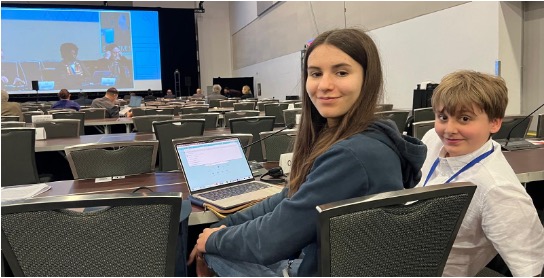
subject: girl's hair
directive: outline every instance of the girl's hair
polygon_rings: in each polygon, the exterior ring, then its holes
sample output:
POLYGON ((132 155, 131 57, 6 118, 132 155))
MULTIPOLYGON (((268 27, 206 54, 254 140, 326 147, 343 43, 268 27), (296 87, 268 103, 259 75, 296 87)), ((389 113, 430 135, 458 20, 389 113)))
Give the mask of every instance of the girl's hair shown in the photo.
POLYGON ((316 158, 337 142, 365 130, 375 118, 374 114, 377 103, 383 91, 383 80, 380 60, 377 48, 373 41, 364 31, 357 29, 339 29, 325 32, 321 34, 315 39, 307 50, 304 59, 304 76, 302 82, 302 87, 304 91, 302 95, 302 114, 298 134, 295 142, 292 167, 289 186, 289 196, 295 194, 304 182, 316 158), (348 55, 363 67, 363 83, 360 96, 335 127, 327 127, 327 119, 321 116, 305 91, 308 74, 308 58, 319 45, 332 45, 348 55))

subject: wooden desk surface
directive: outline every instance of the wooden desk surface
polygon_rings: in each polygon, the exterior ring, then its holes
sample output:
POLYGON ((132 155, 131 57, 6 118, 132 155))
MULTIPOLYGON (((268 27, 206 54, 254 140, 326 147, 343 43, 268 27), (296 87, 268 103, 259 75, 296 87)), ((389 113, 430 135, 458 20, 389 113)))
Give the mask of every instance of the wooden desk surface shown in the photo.
POLYGON ((542 180, 544 180, 544 148, 538 148, 536 149, 531 149, 512 151, 504 151, 503 153, 505 157, 516 174, 521 183, 542 180))

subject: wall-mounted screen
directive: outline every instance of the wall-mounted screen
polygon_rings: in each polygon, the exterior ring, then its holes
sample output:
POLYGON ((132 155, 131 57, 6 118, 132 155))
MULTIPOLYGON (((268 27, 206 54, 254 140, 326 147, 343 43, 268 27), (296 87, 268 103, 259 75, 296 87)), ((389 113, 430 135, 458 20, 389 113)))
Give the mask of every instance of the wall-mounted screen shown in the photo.
POLYGON ((32 81, 38 81, 39 93, 55 93, 63 88, 73 91, 85 91, 89 92, 102 91, 112 86, 124 91, 162 90, 161 73, 158 12, 145 10, 112 10, 65 8, 25 8, 1 7, 1 46, 2 54, 1 75, 1 86, 11 94, 35 93, 32 87, 32 81))

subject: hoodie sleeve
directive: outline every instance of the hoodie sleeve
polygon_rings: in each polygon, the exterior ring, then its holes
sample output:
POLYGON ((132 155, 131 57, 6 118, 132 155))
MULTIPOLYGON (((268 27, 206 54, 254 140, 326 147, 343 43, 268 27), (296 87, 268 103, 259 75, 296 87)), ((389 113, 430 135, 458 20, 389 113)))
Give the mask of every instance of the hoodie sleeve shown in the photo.
POLYGON ((354 197, 366 195, 368 191, 368 176, 362 161, 376 161, 377 157, 366 157, 361 154, 355 154, 351 149, 344 146, 335 145, 318 158, 317 158, 309 174, 297 193, 291 198, 283 198, 273 211, 241 224, 225 228, 211 234, 206 243, 206 252, 219 255, 228 258, 266 265, 285 259, 299 251, 312 242, 316 242, 317 206, 322 204, 354 197))

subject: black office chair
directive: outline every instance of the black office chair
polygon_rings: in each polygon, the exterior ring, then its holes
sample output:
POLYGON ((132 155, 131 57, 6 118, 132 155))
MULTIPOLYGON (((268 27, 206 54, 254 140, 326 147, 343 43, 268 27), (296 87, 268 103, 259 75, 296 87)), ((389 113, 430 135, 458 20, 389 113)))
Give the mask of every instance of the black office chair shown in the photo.
POLYGON ((189 107, 184 107, 180 108, 180 114, 186 114, 203 113, 207 113, 209 109, 208 106, 187 106, 189 107))
POLYGON ((409 111, 404 111, 399 110, 395 111, 386 111, 376 112, 375 114, 380 117, 394 121, 398 129, 401 134, 404 130, 408 117, 409 111))
POLYGON ((179 120, 173 120, 153 122, 153 125, 155 136, 159 142, 159 171, 167 171, 178 170, 176 154, 172 144, 173 139, 195 136, 203 136, 205 124, 205 119, 183 119, 179 120))
POLYGON ((1 116, 1 120, 2 122, 7 121, 20 121, 20 117, 18 116, 1 116))
POLYGON ((506 139, 510 133, 510 138, 526 138, 528 130, 531 124, 532 116, 526 118, 526 116, 521 115, 519 116, 504 116, 501 127, 498 132, 492 135, 493 140, 502 139, 506 139))
POLYGON ((376 108, 376 112, 390 111, 393 110, 393 104, 377 104, 376 108))
POLYGON ((32 184, 40 182, 35 157, 35 128, 2 128, 1 131, 1 186, 17 185, 22 184, 32 184))
POLYGON ((21 127, 25 127, 26 125, 26 123, 25 122, 15 121, 2 121, 0 124, 1 128, 21 127))
POLYGON ((85 113, 85 118, 86 120, 99 119, 105 119, 106 111, 106 109, 104 108, 83 108, 79 111, 85 113))
POLYGON ((148 115, 144 116, 136 116, 132 117, 133 122, 135 130, 139 133, 151 133, 153 132, 153 128, 152 123, 156 121, 164 121, 173 120, 174 115, 148 115))
POLYGON ((259 116, 260 112, 261 111, 250 110, 247 110, 243 111, 233 111, 225 112, 224 115, 223 120, 225 128, 226 127, 230 127, 229 120, 232 119, 246 117, 254 117, 259 116))
POLYGON ((79 112, 72 110, 70 111, 56 112, 52 112, 53 119, 76 119, 80 121, 79 130, 79 135, 85 135, 84 128, 85 117, 85 113, 83 112, 79 112))
MULTIPOLYGON (((259 132, 272 131, 274 127, 275 117, 273 116, 258 116, 256 117, 246 117, 231 119, 229 121, 231 133, 248 133, 253 135, 253 138, 260 138, 259 132)), ((262 150, 260 145, 253 145, 250 151, 249 160, 255 160, 259 162, 265 161, 262 155, 262 150)))
POLYGON ((22 112, 24 121, 27 123, 32 123, 32 116, 37 115, 44 115, 44 112, 40 110, 36 111, 32 111, 22 112))
MULTIPOLYGON (((233 138, 238 138, 240 142, 241 146, 245 146, 249 145, 252 141, 254 135, 248 134, 241 134, 235 133, 233 134, 222 134, 218 135, 200 136, 196 136, 174 139, 172 141, 172 146, 181 143, 187 143, 201 141, 211 141, 220 139, 233 138)), ((251 146, 246 149, 244 153, 247 159, 249 156, 251 146)))
POLYGON ((470 183, 451 183, 396 191, 360 197, 318 206, 319 218, 318 234, 320 249, 319 276, 325 277, 330 276, 355 277, 380 276, 384 277, 405 276, 411 277, 432 276, 437 277, 441 276, 453 243, 477 186, 470 183))
POLYGON ((275 122, 276 125, 285 125, 285 119, 284 121, 283 111, 287 109, 289 104, 287 103, 272 103, 268 104, 265 104, 264 107, 265 115, 268 116, 274 116, 276 117, 275 122))
POLYGON ((432 121, 428 121, 414 122, 413 125, 413 137, 420 139, 422 139, 425 134, 430 130, 434 128, 435 121, 433 119, 432 121))
POLYGON ((45 130, 47 139, 61 138, 80 137, 80 127, 81 123, 79 119, 52 119, 54 120, 34 123, 32 124, 36 127, 43 127, 45 130))
POLYGON ((435 120, 435 115, 433 110, 432 107, 427 107, 429 108, 423 108, 415 109, 413 110, 413 114, 414 124, 415 122, 428 121, 435 120))
POLYGON ((283 110, 283 114, 285 123, 285 126, 294 125, 296 125, 296 115, 302 113, 302 109, 300 108, 296 108, 292 109, 287 109, 283 110))
POLYGON ((111 276, 125 277, 136 276, 174 276, 182 199, 181 193, 147 193, 94 194, 37 198, 11 203, 3 203, 1 213, 2 253, 15 276, 54 276, 63 277, 86 276, 90 277, 111 276), (104 207, 90 212, 80 212, 77 208, 104 207))
POLYGON ((221 99, 210 99, 209 101, 208 99, 209 107, 209 108, 220 107, 220 103, 221 99))
POLYGON ((263 156, 264 161, 270 162, 275 161, 275 162, 279 161, 281 154, 288 153, 292 152, 297 133, 296 130, 291 129, 282 131, 271 136, 275 131, 261 132, 259 133, 260 139, 267 138, 260 142, 262 150, 263 156))
POLYGON ((218 127, 219 113, 216 113, 210 112, 208 113, 201 113, 187 114, 183 114, 179 117, 182 119, 204 119, 205 121, 205 129, 209 130, 210 129, 215 129, 218 127))
POLYGON ((234 110, 234 111, 247 110, 255 110, 256 102, 239 102, 233 104, 234 110))

